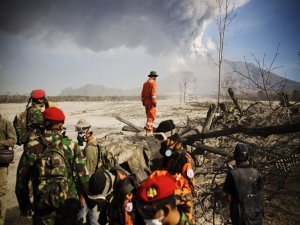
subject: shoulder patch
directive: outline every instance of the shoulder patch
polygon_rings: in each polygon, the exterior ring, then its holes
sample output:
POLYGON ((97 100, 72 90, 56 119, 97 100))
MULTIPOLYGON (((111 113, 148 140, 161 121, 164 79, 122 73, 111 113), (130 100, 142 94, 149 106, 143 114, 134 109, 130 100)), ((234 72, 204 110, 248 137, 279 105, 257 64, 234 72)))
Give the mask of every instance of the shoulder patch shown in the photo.
POLYGON ((124 207, 126 212, 131 212, 133 209, 133 203, 131 202, 127 202, 129 203, 126 203, 125 207, 124 207))
POLYGON ((194 178, 194 170, 192 169, 188 169, 187 172, 187 177, 191 179, 194 178))

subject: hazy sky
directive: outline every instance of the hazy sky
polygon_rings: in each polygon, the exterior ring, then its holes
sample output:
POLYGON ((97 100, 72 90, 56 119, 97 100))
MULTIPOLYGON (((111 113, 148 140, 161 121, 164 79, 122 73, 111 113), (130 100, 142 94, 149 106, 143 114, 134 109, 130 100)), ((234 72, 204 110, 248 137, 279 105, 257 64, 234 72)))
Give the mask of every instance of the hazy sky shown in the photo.
MULTIPOLYGON (((159 79, 184 71, 191 70, 191 65, 204 58, 206 53, 214 53, 217 40, 216 26, 214 20, 215 7, 214 0, 63 0, 1 0, 0 5, 0 94, 11 93, 28 94, 32 89, 41 88, 45 89, 48 95, 58 95, 63 88, 70 87, 77 88, 86 84, 100 84, 110 87, 126 89, 140 87, 147 77, 150 70, 156 70, 160 75, 159 79)), ((236 6, 236 16, 231 24, 226 37, 225 58, 232 60, 243 61, 244 55, 248 61, 253 61, 251 54, 261 59, 266 53, 266 61, 271 60, 275 53, 278 43, 280 43, 279 55, 275 64, 284 67, 274 73, 300 82, 300 58, 297 54, 300 50, 300 0, 235 0, 236 6)), ((205 74, 201 74, 201 79, 205 81, 205 74)))

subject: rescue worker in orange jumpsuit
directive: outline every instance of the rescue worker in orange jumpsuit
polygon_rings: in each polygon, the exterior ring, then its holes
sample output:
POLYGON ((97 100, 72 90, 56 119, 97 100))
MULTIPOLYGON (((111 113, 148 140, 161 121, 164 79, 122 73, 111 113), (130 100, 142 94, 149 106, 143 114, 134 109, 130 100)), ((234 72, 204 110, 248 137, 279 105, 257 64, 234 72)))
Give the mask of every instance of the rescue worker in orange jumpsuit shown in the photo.
MULTIPOLYGON (((172 120, 166 120, 161 122, 157 128, 155 133, 152 135, 156 138, 163 142, 161 142, 160 154, 163 156, 162 160, 162 164, 158 166, 158 170, 164 170, 168 171, 171 175, 184 177, 185 182, 185 191, 182 193, 185 197, 188 194, 195 195, 195 188, 194 167, 194 163, 193 159, 190 154, 185 148, 179 135, 176 130, 176 126, 172 120)), ((187 214, 190 220, 193 221, 192 215, 192 201, 187 200, 187 204, 191 210, 187 212, 187 214)))
POLYGON ((92 175, 89 182, 88 197, 96 203, 100 209, 100 213, 98 221, 100 225, 104 224, 117 225, 139 225, 143 224, 142 219, 138 217, 134 204, 133 199, 133 192, 137 189, 138 185, 136 181, 133 176, 129 175, 121 166, 115 166, 108 171, 106 170, 99 170, 92 175))
POLYGON ((157 90, 156 77, 158 76, 156 72, 152 70, 148 76, 149 78, 143 85, 143 90, 142 88, 141 98, 142 102, 145 107, 147 118, 146 126, 144 127, 146 130, 146 135, 152 135, 153 133, 153 123, 156 117, 156 113, 157 95, 156 97, 157 90))

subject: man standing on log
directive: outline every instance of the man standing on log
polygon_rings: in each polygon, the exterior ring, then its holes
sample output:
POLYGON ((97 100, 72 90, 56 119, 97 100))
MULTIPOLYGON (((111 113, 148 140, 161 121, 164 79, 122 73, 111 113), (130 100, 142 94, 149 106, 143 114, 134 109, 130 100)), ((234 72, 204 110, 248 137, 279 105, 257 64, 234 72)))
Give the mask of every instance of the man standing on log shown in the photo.
POLYGON ((144 106, 145 106, 147 118, 146 126, 144 127, 146 131, 146 135, 148 136, 153 134, 153 123, 156 117, 156 109, 157 99, 156 94, 157 90, 156 77, 158 76, 156 72, 152 70, 148 76, 149 78, 143 85, 143 90, 142 88, 141 98, 143 105, 144 106))
POLYGON ((261 182, 260 173, 249 165, 249 150, 248 145, 241 143, 236 145, 234 153, 234 159, 236 160, 237 168, 229 171, 226 178, 225 183, 223 187, 223 192, 216 193, 216 199, 218 199, 230 202, 230 214, 233 225, 262 225, 263 214, 263 207, 261 197, 261 182))

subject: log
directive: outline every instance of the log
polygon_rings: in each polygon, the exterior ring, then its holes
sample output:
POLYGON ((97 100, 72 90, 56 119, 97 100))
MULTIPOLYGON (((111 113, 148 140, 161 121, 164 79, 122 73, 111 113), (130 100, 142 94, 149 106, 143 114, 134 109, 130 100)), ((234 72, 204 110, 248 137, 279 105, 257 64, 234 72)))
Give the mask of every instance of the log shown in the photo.
POLYGON ((121 122, 122 122, 133 128, 138 132, 144 131, 145 130, 141 127, 139 127, 135 125, 129 121, 123 118, 118 115, 113 114, 114 117, 121 122))
POLYGON ((243 115, 243 113, 239 104, 237 98, 235 98, 234 93, 232 89, 233 88, 228 88, 228 91, 231 98, 236 107, 240 114, 241 115, 243 115))
POLYGON ((269 135, 276 134, 283 134, 300 132, 300 122, 293 124, 288 124, 272 126, 263 127, 251 128, 242 126, 238 126, 226 129, 211 132, 192 135, 190 136, 185 136, 185 142, 189 143, 191 142, 200 141, 204 139, 211 138, 213 138, 223 136, 227 136, 238 133, 242 133, 246 134, 250 136, 255 136, 268 137, 269 135))
POLYGON ((225 103, 221 102, 223 103, 219 103, 219 106, 220 108, 223 112, 226 117, 228 113, 229 112, 225 103))
POLYGON ((204 151, 205 151, 216 154, 227 157, 231 157, 232 159, 233 155, 233 154, 224 150, 214 148, 206 145, 202 145, 201 143, 197 142, 195 142, 192 146, 196 148, 192 153, 193 155, 197 155, 197 152, 202 153, 204 151))
POLYGON ((215 104, 211 104, 207 113, 207 118, 206 116, 205 124, 202 130, 202 133, 204 133, 208 131, 210 129, 213 117, 215 113, 217 108, 215 104))
POLYGON ((288 96, 285 92, 281 92, 279 96, 280 101, 280 105, 284 106, 282 107, 286 107, 290 106, 290 105, 289 101, 288 96))
POLYGON ((137 130, 131 126, 125 125, 124 125, 122 129, 122 131, 128 131, 133 132, 137 132, 137 130))

